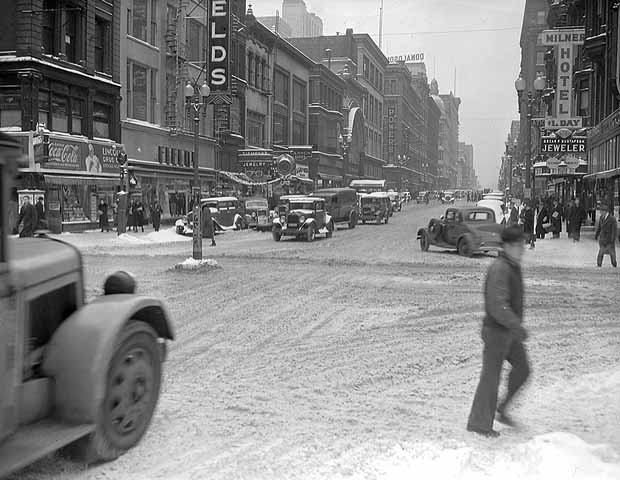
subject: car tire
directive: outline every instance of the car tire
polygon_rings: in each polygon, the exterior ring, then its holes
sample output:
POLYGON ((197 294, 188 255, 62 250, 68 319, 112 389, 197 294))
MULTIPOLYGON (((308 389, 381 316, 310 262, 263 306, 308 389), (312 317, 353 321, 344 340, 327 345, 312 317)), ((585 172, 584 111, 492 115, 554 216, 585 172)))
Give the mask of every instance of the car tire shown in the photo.
POLYGON ((334 224, 331 222, 330 222, 327 227, 326 238, 331 238, 333 235, 334 228, 334 224))
POLYGON ((306 231, 306 239, 308 242, 312 242, 315 240, 316 236, 316 230, 313 224, 309 225, 306 231))
POLYGON ((470 234, 464 234, 458 242, 457 247, 459 255, 466 257, 473 257, 473 241, 470 234))
POLYGON ((150 423, 159 397, 162 369, 162 356, 157 334, 151 326, 141 321, 131 321, 120 331, 108 368, 104 395, 98 408, 95 431, 69 447, 69 453, 88 463, 115 459, 137 444, 142 438, 150 423))
POLYGON ((273 240, 277 242, 279 242, 281 239, 282 235, 281 231, 274 230, 272 233, 273 240))
POLYGON ((437 241, 438 238, 440 238, 442 229, 442 225, 440 221, 436 219, 433 219, 429 222, 428 233, 432 241, 437 241))
POLYGON ((429 233, 425 230, 421 233, 420 240, 420 245, 421 251, 426 252, 429 250, 430 244, 431 243, 429 233))

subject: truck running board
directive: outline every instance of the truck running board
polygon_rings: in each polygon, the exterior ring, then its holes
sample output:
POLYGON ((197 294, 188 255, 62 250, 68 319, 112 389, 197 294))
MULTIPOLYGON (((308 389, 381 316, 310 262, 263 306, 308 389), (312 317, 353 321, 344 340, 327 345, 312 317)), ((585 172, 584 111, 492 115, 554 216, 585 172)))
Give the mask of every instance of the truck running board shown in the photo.
POLYGON ((95 426, 91 424, 85 424, 73 425, 50 419, 47 419, 21 427, 12 435, 0 442, 0 479, 33 463, 37 460, 57 450, 94 431, 95 426))

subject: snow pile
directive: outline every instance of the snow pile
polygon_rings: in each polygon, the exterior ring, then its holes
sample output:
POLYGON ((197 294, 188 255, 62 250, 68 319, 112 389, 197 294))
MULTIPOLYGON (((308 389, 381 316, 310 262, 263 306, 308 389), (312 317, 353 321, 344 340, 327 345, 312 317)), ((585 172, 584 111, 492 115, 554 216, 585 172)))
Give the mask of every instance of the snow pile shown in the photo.
POLYGON ((174 266, 174 268, 178 270, 194 271, 211 270, 220 269, 222 268, 215 259, 207 259, 197 260, 190 257, 184 261, 174 266))
POLYGON ((192 237, 177 234, 175 228, 172 228, 164 230, 156 231, 151 232, 145 236, 150 242, 155 243, 165 243, 182 242, 191 241, 192 237))
MULTIPOLYGON (((357 480, 372 478, 391 480, 408 480, 412 478, 431 478, 439 480, 469 480, 501 478, 505 480, 562 480, 570 478, 576 480, 616 480, 620 478, 620 456, 609 447, 602 445, 590 445, 573 434, 558 432, 535 437, 526 443, 515 445, 504 445, 502 439, 488 441, 497 443, 497 450, 492 442, 487 449, 479 450, 469 447, 451 448, 447 449, 431 443, 397 446, 383 456, 367 462, 363 461, 359 468, 363 469, 345 477, 357 480)), ((334 478, 345 478, 339 475, 334 478)))
POLYGON ((123 234, 118 235, 117 240, 119 240, 126 243, 137 244, 146 244, 151 243, 151 242, 143 238, 138 237, 125 233, 121 233, 123 234))

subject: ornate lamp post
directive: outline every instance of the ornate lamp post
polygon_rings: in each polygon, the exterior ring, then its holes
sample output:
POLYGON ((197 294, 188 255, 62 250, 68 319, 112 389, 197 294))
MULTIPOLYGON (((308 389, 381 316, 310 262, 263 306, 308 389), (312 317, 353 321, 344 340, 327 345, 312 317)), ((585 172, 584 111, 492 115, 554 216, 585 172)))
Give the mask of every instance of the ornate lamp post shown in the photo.
POLYGON ((201 195, 201 189, 199 175, 199 142, 200 112, 205 119, 207 106, 206 100, 210 93, 210 88, 206 82, 198 89, 189 82, 184 88, 187 109, 194 112, 194 146, 193 179, 192 193, 193 203, 193 259, 198 260, 202 260, 202 242, 201 195))
MULTIPOLYGON (((526 109, 527 127, 525 161, 526 166, 525 181, 525 195, 531 195, 532 199, 534 196, 534 187, 532 184, 532 166, 531 157, 532 141, 531 134, 533 107, 539 100, 542 93, 546 85, 546 81, 544 77, 538 76, 534 82, 534 94, 531 90, 527 92, 525 100, 526 109)), ((521 112, 522 103, 526 88, 526 81, 520 76, 515 82, 515 87, 517 91, 519 100, 519 112, 521 112)))
POLYGON ((338 137, 338 141, 343 153, 343 178, 346 183, 346 177, 348 173, 349 169, 349 152, 352 141, 352 137, 351 134, 348 130, 348 128, 343 128, 344 134, 340 133, 338 137))

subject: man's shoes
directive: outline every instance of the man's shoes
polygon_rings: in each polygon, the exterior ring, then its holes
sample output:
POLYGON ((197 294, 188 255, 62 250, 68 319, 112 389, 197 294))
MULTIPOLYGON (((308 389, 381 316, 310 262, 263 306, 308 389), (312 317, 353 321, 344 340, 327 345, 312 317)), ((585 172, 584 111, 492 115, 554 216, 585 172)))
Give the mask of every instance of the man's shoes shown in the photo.
POLYGON ((479 429, 475 427, 467 426, 467 431, 473 432, 489 438, 496 438, 500 436, 500 433, 497 431, 492 429, 490 430, 485 430, 479 429))
POLYGON ((503 424, 511 427, 515 427, 517 425, 516 424, 512 418, 505 413, 499 410, 498 410, 496 418, 497 421, 503 424))

